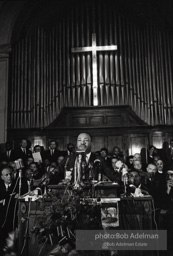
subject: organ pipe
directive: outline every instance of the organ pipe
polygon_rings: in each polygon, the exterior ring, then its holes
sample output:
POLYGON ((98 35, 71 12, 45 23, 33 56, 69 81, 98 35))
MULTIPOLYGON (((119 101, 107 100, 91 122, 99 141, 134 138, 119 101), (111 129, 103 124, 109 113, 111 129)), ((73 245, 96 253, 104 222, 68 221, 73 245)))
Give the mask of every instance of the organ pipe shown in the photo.
POLYGON ((88 3, 79 3, 66 11, 64 16, 57 17, 54 25, 49 26, 49 20, 47 26, 41 23, 36 24, 35 29, 14 43, 11 56, 11 79, 9 99, 11 103, 10 118, 10 128, 42 128, 49 125, 59 114, 62 108, 68 106, 92 106, 93 91, 92 86, 93 79, 92 74, 92 52, 84 52, 72 53, 71 49, 77 47, 84 47, 91 46, 92 33, 96 33, 97 45, 101 46, 110 45, 117 45, 117 51, 113 52, 100 51, 97 55, 97 59, 98 101, 100 106, 119 105, 125 104, 131 106, 141 119, 152 125, 165 124, 173 124, 172 113, 173 105, 171 100, 173 96, 172 81, 173 76, 172 59, 173 48, 172 41, 172 34, 150 21, 146 24, 140 25, 126 17, 113 6, 113 1, 108 1, 108 4, 95 0, 94 4, 88 3))

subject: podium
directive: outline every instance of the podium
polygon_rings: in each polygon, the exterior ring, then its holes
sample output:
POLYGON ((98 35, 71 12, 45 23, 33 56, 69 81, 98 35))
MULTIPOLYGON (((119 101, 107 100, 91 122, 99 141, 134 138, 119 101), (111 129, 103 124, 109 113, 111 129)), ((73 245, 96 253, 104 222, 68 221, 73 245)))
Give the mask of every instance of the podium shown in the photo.
POLYGON ((120 225, 119 229, 128 230, 149 230, 153 229, 153 215, 152 217, 153 207, 152 200, 153 200, 151 196, 147 196, 143 197, 128 197, 122 198, 119 204, 120 220, 120 225))
MULTIPOLYGON (((152 197, 129 198, 125 197, 120 199, 120 198, 111 198, 109 197, 107 201, 106 198, 92 198, 84 198, 84 200, 88 200, 88 205, 93 203, 93 201, 100 206, 100 211, 103 206, 113 207, 115 202, 116 204, 118 200, 119 214, 119 225, 114 229, 121 230, 140 230, 142 229, 147 230, 152 229, 152 197)), ((45 250, 50 250, 50 246, 41 250, 42 245, 38 244, 36 236, 32 234, 32 230, 35 225, 37 218, 43 214, 44 210, 44 206, 51 206, 52 202, 49 198, 45 198, 43 204, 40 200, 36 201, 25 201, 23 197, 23 199, 18 199, 20 200, 19 219, 19 256, 37 256, 40 252, 40 256, 44 256, 48 251, 45 250)))
POLYGON ((41 246, 37 243, 36 238, 36 237, 32 235, 32 230, 35 224, 37 217, 41 216, 42 215, 44 210, 41 205, 39 201, 26 201, 23 199, 19 199, 20 203, 19 202, 20 209, 19 207, 18 225, 19 229, 18 244, 18 252, 19 256, 35 256, 39 254, 39 251, 41 246))
POLYGON ((100 197, 101 198, 118 198, 119 196, 119 189, 120 187, 118 183, 106 182, 101 182, 99 183, 94 186, 93 193, 93 197, 96 198, 100 197))

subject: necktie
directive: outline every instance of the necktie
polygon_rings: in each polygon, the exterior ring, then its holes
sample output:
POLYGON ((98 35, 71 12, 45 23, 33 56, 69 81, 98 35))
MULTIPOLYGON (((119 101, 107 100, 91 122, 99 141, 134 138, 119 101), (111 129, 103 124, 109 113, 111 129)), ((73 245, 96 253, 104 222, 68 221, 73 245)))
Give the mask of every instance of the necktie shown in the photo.
POLYGON ((7 157, 10 158, 10 153, 11 152, 7 151, 7 157))
POLYGON ((24 154, 26 154, 26 149, 23 149, 24 154))
POLYGON ((8 192, 10 187, 8 184, 6 187, 6 192, 8 192))

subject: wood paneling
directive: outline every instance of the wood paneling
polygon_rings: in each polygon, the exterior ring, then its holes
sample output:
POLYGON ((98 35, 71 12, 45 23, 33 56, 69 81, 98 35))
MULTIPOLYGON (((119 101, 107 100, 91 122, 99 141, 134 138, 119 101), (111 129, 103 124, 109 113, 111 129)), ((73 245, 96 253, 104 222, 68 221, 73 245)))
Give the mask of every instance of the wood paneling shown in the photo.
POLYGON ((124 137, 122 136, 118 136, 114 135, 116 136, 108 136, 108 140, 107 147, 110 153, 111 151, 112 153, 113 147, 117 146, 118 147, 122 150, 124 151, 125 150, 123 146, 124 143, 123 142, 124 137))
POLYGON ((105 141, 103 140, 105 140, 104 136, 95 136, 93 137, 92 138, 92 150, 93 152, 98 151, 103 147, 105 146, 105 141))
POLYGON ((148 134, 133 134, 131 135, 130 136, 129 155, 134 155, 136 153, 141 153, 141 149, 143 148, 147 149, 148 147, 149 138, 148 140, 148 134))

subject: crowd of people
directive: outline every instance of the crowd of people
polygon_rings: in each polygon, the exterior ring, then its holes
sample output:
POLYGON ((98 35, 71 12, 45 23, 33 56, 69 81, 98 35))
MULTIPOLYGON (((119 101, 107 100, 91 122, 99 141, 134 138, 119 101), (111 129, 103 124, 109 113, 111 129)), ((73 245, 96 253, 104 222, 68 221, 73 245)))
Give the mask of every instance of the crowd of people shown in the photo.
POLYGON ((91 136, 86 133, 80 133, 77 138, 76 146, 69 142, 66 151, 59 151, 55 140, 50 141, 49 149, 45 151, 41 145, 35 145, 33 151, 28 147, 28 143, 26 139, 22 139, 19 148, 14 150, 9 142, 6 143, 6 151, 0 154, 0 160, 1 173, 0 186, 0 216, 1 248, 8 233, 13 230, 17 222, 17 217, 11 209, 16 209, 16 198, 33 190, 37 187, 42 187, 46 180, 46 185, 57 185, 63 182, 73 183, 80 180, 84 184, 94 181, 104 181, 117 183, 120 185, 119 196, 123 194, 126 196, 152 196, 154 207, 155 222, 158 228, 168 229, 171 233, 173 229, 173 147, 173 140, 170 141, 170 147, 162 153, 153 146, 148 147, 147 162, 144 163, 140 153, 136 153, 125 158, 124 154, 118 146, 115 146, 110 153, 107 148, 102 148, 96 152, 92 152, 91 144, 91 136), (78 164, 80 164, 80 175, 76 172, 76 168, 79 172, 78 164), (164 211, 166 218, 162 218, 164 211))

